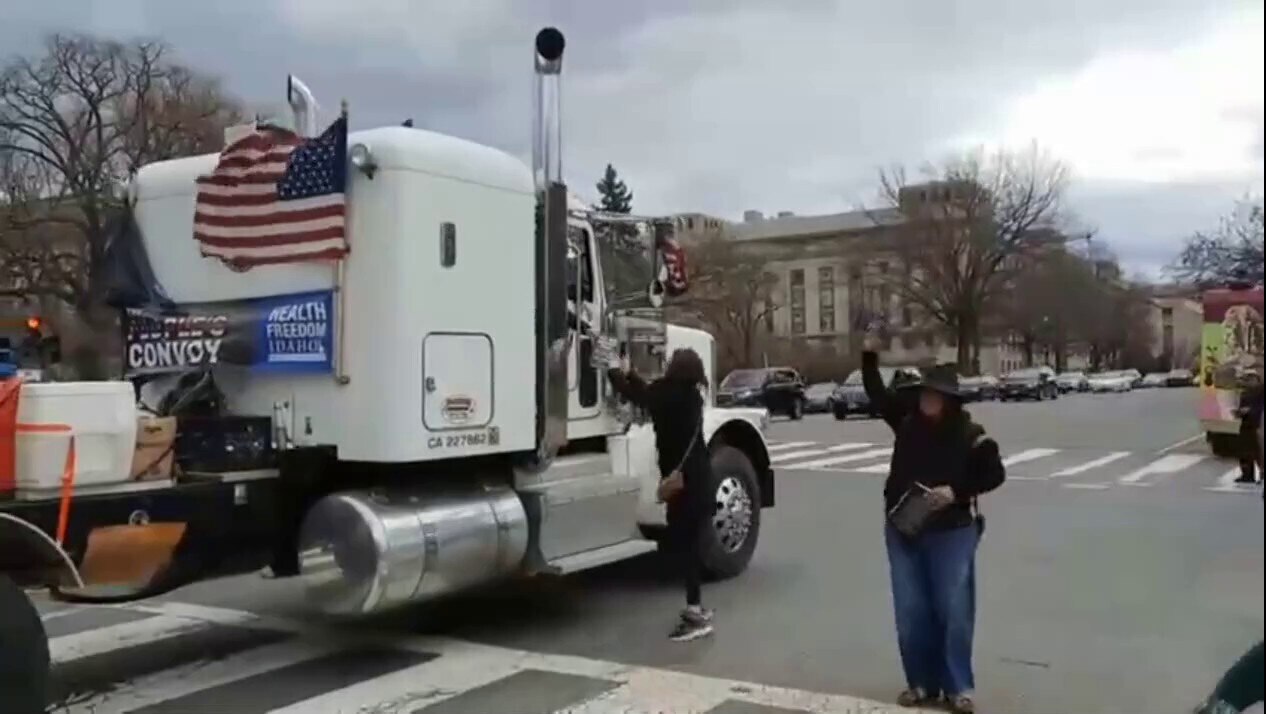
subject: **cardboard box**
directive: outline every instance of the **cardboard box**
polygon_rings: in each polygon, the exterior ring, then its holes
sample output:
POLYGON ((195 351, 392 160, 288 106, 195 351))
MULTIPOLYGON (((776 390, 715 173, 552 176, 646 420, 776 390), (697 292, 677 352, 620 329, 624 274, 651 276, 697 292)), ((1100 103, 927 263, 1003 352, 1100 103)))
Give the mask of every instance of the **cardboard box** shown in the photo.
POLYGON ((141 481, 171 479, 174 460, 174 449, 177 430, 177 419, 172 417, 139 416, 137 426, 137 435, 130 476, 132 480, 141 481))

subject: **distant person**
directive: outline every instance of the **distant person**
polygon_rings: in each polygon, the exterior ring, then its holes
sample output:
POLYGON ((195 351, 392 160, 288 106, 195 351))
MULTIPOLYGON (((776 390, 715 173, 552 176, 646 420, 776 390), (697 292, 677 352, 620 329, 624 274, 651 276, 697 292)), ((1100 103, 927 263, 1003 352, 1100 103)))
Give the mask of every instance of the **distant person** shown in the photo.
POLYGON ((899 649, 907 685, 896 701, 902 706, 918 707, 947 703, 953 713, 975 713, 972 655, 976 606, 975 555, 985 524, 976 507, 976 496, 996 489, 1006 478, 997 445, 963 408, 955 370, 945 367, 929 369, 922 379, 888 392, 878 368, 879 340, 870 329, 865 338, 862 365, 864 387, 870 401, 896 434, 890 469, 884 488, 884 499, 889 518, 885 531, 899 649), (919 528, 910 529, 908 519, 900 529, 896 524, 905 517, 898 515, 911 499, 922 499, 926 515, 919 528))
POLYGON ((1241 393, 1238 414, 1240 418, 1239 447, 1241 474, 1236 482, 1255 484, 1261 471, 1262 453, 1258 431, 1263 419, 1263 377, 1251 372, 1241 393))
POLYGON ((667 540, 678 574, 685 583, 686 605, 669 637, 676 641, 690 641, 713 633, 713 612, 703 607, 701 601, 702 566, 699 559, 698 537, 705 520, 703 487, 707 480, 710 463, 701 428, 704 402, 700 389, 709 386, 702 362, 695 350, 676 349, 667 364, 664 376, 648 384, 632 370, 625 358, 621 360, 618 368, 609 369, 608 375, 616 391, 650 415, 655 433, 662 494, 666 484, 679 483, 681 487, 677 493, 666 496, 668 529, 667 540))

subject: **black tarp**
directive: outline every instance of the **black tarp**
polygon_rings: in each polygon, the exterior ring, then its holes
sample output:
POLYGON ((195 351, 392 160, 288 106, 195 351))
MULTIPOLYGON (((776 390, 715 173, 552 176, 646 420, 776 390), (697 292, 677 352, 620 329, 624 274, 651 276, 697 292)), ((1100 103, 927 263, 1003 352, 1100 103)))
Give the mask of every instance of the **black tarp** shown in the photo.
POLYGON ((114 308, 142 307, 166 309, 175 308, 174 304, 155 275, 147 255, 131 205, 117 214, 109 229, 111 239, 104 256, 101 277, 105 303, 114 308))

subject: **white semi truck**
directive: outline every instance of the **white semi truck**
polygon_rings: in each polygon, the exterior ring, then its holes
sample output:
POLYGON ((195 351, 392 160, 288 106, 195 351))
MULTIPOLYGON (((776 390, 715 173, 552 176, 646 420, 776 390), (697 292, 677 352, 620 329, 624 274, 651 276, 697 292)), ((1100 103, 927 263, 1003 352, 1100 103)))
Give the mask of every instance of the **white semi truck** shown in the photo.
MULTIPOLYGON (((130 186, 135 222, 154 273, 177 308, 150 321, 171 340, 128 346, 138 364, 193 364, 184 374, 153 376, 137 392, 140 402, 177 419, 176 462, 198 462, 163 478, 139 481, 127 466, 90 470, 105 460, 91 434, 19 423, 40 409, 68 408, 73 422, 110 416, 109 384, 22 385, 17 440, 19 472, 34 449, 80 434, 79 481, 54 488, 21 480, 0 495, 0 690, 11 713, 41 699, 48 668, 48 642, 26 592, 47 588, 58 598, 84 602, 119 602, 151 597, 206 578, 270 569, 277 577, 300 576, 314 608, 351 616, 406 605, 511 576, 567 574, 653 551, 665 511, 654 497, 658 474, 651 426, 613 394, 593 347, 617 343, 641 372, 654 377, 673 348, 693 347, 716 379, 712 338, 704 332, 666 324, 656 285, 660 260, 649 237, 671 229, 671 221, 594 214, 573 198, 560 178, 558 101, 563 35, 548 28, 536 37, 536 150, 532 169, 502 151, 405 125, 352 132, 347 136, 346 233, 352 252, 341 262, 267 265, 240 272, 202 255, 193 236, 195 179, 217 167, 217 154, 160 162, 141 169, 130 186), (331 295, 333 358, 329 374, 235 368, 222 318, 189 319, 179 306, 217 306, 305 293, 331 295), (124 583, 120 572, 148 574, 124 583)), ((714 509, 701 524, 700 556, 710 576, 723 579, 744 571, 760 536, 761 510, 774 504, 774 478, 764 436, 768 416, 761 410, 707 408, 703 432, 712 455, 714 509)), ((291 98, 297 130, 313 126, 311 93, 295 82, 291 98)), ((319 302, 280 309, 291 317, 328 306, 319 302)), ((121 428, 119 439, 131 455, 136 432, 121 428)))

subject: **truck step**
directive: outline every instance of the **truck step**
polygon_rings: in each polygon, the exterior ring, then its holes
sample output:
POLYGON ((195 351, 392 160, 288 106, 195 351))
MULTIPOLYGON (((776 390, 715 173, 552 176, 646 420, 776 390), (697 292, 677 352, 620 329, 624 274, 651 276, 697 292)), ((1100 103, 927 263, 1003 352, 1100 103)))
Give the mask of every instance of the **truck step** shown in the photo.
POLYGON ((564 575, 597 567, 655 551, 657 547, 656 541, 641 539, 631 539, 622 542, 562 557, 548 562, 547 574, 564 575))

